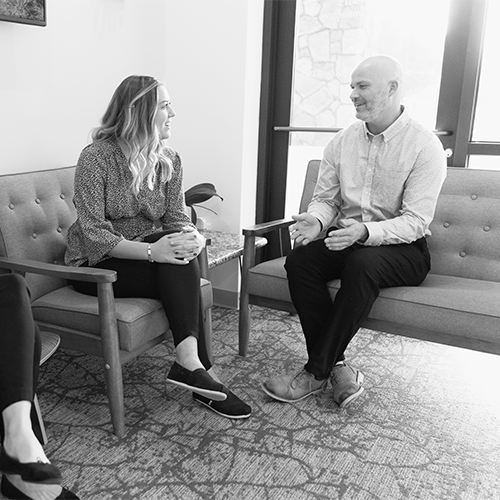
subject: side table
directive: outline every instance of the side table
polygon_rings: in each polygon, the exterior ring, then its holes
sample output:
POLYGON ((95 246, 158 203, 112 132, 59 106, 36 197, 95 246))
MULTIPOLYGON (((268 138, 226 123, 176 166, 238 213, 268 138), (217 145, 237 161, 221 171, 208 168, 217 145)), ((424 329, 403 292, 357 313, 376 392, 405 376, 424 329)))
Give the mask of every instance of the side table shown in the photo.
MULTIPOLYGON (((244 235, 206 229, 201 232, 207 240, 207 244, 206 248, 207 254, 207 260, 200 263, 200 271, 203 278, 207 279, 208 275, 208 270, 236 258, 240 258, 240 269, 241 267, 241 261, 240 257, 243 255, 244 243, 244 235)), ((267 244, 267 239, 263 237, 257 237, 255 243, 255 248, 261 248, 267 244)))

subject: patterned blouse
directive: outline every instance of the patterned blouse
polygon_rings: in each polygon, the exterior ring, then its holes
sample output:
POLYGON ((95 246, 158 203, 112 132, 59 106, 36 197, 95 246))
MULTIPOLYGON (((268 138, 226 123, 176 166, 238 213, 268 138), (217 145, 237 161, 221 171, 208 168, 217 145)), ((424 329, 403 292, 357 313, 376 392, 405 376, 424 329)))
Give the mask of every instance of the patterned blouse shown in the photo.
POLYGON ((186 226, 194 226, 185 212, 182 163, 179 154, 168 147, 166 152, 173 165, 173 173, 170 182, 163 183, 159 174, 151 191, 145 180, 136 198, 131 190, 132 176, 124 154, 115 139, 108 139, 103 141, 92 143, 83 149, 76 167, 74 203, 77 211, 77 219, 68 230, 65 263, 71 266, 79 266, 87 262, 91 267, 110 257, 109 252, 122 240, 142 241, 145 237, 164 229, 180 229, 186 226))

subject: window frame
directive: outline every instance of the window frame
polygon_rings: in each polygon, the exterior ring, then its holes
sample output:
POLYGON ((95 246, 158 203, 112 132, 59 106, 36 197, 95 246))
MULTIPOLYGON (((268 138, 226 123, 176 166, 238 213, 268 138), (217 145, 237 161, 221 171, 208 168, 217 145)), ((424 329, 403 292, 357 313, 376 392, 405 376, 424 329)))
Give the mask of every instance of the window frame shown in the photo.
POLYGON ((488 0, 454 0, 451 4, 444 53, 441 86, 438 107, 436 129, 450 131, 452 135, 440 137, 445 148, 451 150, 453 154, 448 157, 448 166, 459 167, 467 167, 469 155, 500 155, 500 143, 490 142, 472 141, 472 135, 474 116, 478 93, 484 34, 488 0))

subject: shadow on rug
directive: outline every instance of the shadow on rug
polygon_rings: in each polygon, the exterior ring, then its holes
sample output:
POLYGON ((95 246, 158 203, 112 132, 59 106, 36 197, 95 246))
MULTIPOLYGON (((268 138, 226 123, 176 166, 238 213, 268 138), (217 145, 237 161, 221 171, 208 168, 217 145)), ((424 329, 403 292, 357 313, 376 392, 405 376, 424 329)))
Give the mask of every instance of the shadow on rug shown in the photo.
POLYGON ((254 408, 252 418, 236 422, 221 417, 194 402, 190 393, 165 384, 166 374, 174 359, 172 343, 157 346, 124 367, 124 379, 127 435, 120 441, 112 433, 100 359, 60 349, 42 369, 38 393, 49 439, 47 454, 63 471, 65 483, 85 500, 128 499, 219 500, 317 500, 401 500, 478 500, 499 499, 500 484, 500 394, 495 385, 500 376, 500 358, 361 329, 349 348, 348 359, 365 373, 365 392, 351 407, 342 411, 334 404, 329 390, 293 405, 273 401, 262 392, 259 385, 266 377, 299 369, 305 361, 305 349, 298 319, 288 314, 254 307, 249 356, 241 359, 237 352, 238 311, 215 307, 214 312, 214 352, 218 373, 231 389, 254 408))

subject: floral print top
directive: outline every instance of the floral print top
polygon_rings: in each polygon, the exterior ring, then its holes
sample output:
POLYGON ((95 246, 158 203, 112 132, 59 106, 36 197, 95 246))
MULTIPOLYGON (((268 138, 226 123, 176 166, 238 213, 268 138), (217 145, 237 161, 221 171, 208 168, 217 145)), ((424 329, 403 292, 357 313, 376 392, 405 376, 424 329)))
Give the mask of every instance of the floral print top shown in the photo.
POLYGON ((131 190, 132 176, 125 156, 115 139, 107 139, 90 144, 84 148, 79 158, 75 173, 75 187, 74 202, 77 213, 77 219, 68 230, 65 263, 71 266, 79 266, 85 263, 94 266, 109 257, 108 253, 123 239, 141 241, 152 233, 166 229, 181 229, 186 226, 193 226, 185 211, 182 162, 179 154, 170 148, 166 148, 166 154, 171 159, 173 166, 172 178, 166 183, 161 181, 161 175, 157 176, 152 191, 145 182, 136 197, 131 190))

